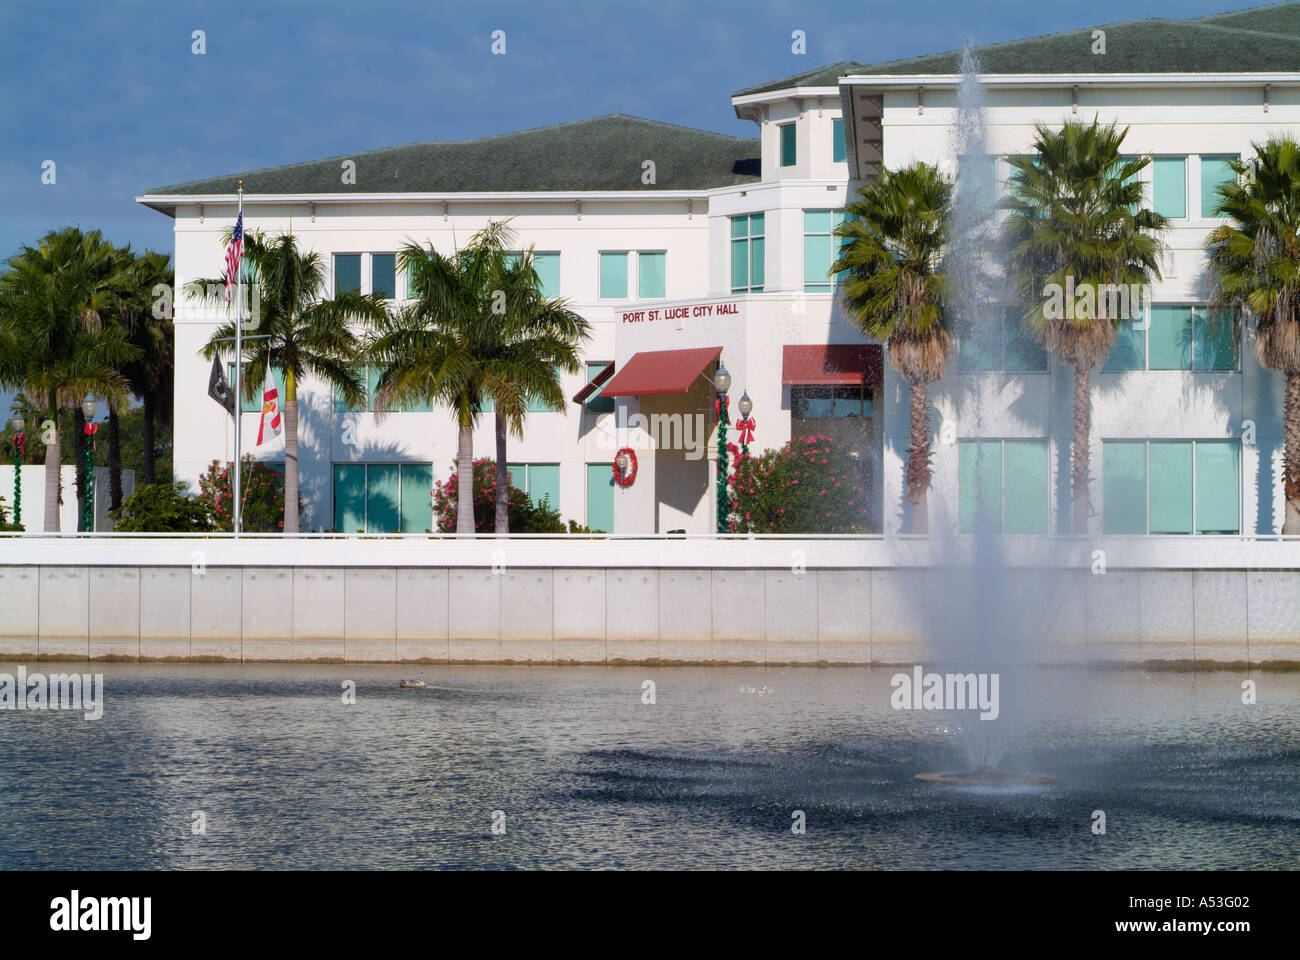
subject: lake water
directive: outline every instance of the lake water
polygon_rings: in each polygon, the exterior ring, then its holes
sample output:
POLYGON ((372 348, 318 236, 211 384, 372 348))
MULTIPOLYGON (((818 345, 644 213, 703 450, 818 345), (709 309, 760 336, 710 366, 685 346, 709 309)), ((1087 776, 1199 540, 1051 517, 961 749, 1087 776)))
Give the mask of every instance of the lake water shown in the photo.
MULTIPOLYGON (((0 868, 37 868, 1236 868, 1293 869, 1300 865, 1300 674, 1256 674, 1258 703, 1243 705, 1240 673, 1047 670, 1035 675, 1035 720, 1016 736, 1003 768, 1053 774, 1056 784, 1018 789, 955 788, 917 782, 914 773, 963 768, 953 715, 890 708, 890 669, 425 667, 428 689, 398 689, 398 680, 419 670, 392 666, 94 665, 105 677, 104 717, 88 722, 78 713, 0 711, 0 868), (795 810, 805 812, 806 834, 791 833, 795 810), (345 680, 356 683, 356 704, 341 701, 345 680), (642 703, 644 680, 655 681, 655 704, 642 703), (492 833, 494 810, 505 813, 505 835, 492 833), (1106 833, 1093 833, 1093 811, 1105 812, 1106 833), (207 832, 192 833, 196 811, 202 811, 207 832)), ((43 671, 87 670, 85 664, 42 664, 43 671)))

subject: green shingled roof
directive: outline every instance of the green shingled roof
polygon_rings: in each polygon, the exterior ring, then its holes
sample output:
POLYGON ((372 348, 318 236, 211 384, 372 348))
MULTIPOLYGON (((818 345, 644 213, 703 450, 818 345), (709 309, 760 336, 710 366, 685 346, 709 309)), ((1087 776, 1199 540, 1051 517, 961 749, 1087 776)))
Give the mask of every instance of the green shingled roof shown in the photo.
POLYGON ((231 194, 242 177, 245 191, 254 194, 334 194, 577 191, 656 191, 702 189, 758 181, 760 172, 760 141, 737 137, 618 114, 459 142, 423 142, 172 185, 147 191, 143 196, 231 194), (342 184, 342 161, 356 161, 356 184, 342 184), (643 161, 655 162, 655 184, 642 183, 643 161))
MULTIPOLYGON (((1147 19, 1119 22, 1049 35, 985 45, 976 48, 984 72, 998 74, 1035 74, 1300 71, 1300 3, 1288 2, 1190 20, 1147 19), (1092 54, 1092 30, 1106 31, 1107 54, 1092 54)), ((735 96, 773 91, 798 86, 835 86, 839 77, 910 74, 957 74, 962 54, 961 50, 868 64, 846 61, 738 91, 735 96)))

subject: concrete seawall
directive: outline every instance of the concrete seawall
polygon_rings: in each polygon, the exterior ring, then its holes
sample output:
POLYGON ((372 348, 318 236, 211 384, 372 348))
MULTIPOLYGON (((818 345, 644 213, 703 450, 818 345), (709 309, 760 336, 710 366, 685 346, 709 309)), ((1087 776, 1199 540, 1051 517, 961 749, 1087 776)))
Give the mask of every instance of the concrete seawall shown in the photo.
MULTIPOLYGON (((927 579, 932 546, 919 541, 841 540, 611 541, 569 540, 159 540, 14 538, 0 541, 0 660, 595 663, 905 664, 924 661, 927 643, 917 603, 944 603, 927 579)), ((1191 665, 1278 665, 1300 663, 1300 542, 1114 540, 1068 543, 1061 557, 1060 596, 1040 648, 1044 662, 1191 665), (1097 550, 1113 559, 1105 574, 1094 573, 1097 550)))

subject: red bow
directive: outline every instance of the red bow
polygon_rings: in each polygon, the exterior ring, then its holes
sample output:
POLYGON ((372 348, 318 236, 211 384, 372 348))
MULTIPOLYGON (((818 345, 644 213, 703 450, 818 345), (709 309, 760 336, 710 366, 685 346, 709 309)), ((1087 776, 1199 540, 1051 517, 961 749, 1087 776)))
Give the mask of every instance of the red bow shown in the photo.
POLYGON ((25 455, 25 433, 17 433, 14 437, 13 441, 20 453, 20 455, 25 455))
POLYGON ((722 422, 728 422, 726 412, 729 406, 729 398, 725 394, 719 397, 715 397, 715 417, 722 422))
POLYGON ((94 423, 87 423, 84 428, 84 432, 86 436, 92 436, 96 434, 98 429, 98 424, 94 423))
POLYGON ((756 424, 755 419, 751 416, 748 418, 742 418, 736 421, 735 427, 739 432, 739 438, 742 445, 748 445, 753 441, 756 424))

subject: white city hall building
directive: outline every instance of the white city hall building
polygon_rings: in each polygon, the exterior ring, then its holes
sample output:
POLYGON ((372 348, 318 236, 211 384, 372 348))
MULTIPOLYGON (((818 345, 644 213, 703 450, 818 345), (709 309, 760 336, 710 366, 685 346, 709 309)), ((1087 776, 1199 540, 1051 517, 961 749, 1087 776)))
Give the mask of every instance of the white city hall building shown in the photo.
MULTIPOLYGON (((751 140, 616 114, 464 142, 417 143, 149 190, 137 200, 174 218, 176 285, 222 274, 223 234, 234 225, 237 178, 244 181, 246 231, 292 232, 327 263, 331 287, 382 293, 400 305, 406 288, 394 254, 411 241, 451 252, 491 221, 508 218, 521 249, 532 248, 548 294, 565 298, 592 326, 583 376, 564 376, 567 410, 536 409, 508 448, 514 484, 589 527, 621 534, 712 531, 716 523, 713 379, 720 362, 731 375, 731 407, 747 391, 757 426, 752 453, 812 432, 835 435, 854 449, 871 492, 873 522, 885 533, 909 529, 903 486, 909 389, 846 317, 830 274, 841 208, 881 170, 922 159, 951 169, 959 51, 871 65, 844 62, 740 90, 730 98, 737 115, 757 125, 751 140), (640 469, 631 488, 614 487, 610 463, 623 445, 637 449, 640 469)), ((1300 131, 1300 4, 1287 3, 1187 21, 1141 20, 980 47, 989 142, 1004 190, 1009 156, 1029 152, 1034 124, 1099 119, 1129 127, 1125 152, 1154 156, 1144 175, 1149 203, 1169 220, 1167 260, 1148 315, 1122 329, 1110 358, 1093 379, 1093 533, 1274 534, 1281 528, 1282 379, 1258 366, 1248 335, 1234 345, 1207 323, 1204 241, 1214 225, 1214 189, 1257 140, 1300 131)), ((946 378, 931 387, 934 482, 930 511, 957 518, 979 496, 1002 502, 1003 533, 1068 530, 1072 378, 1011 322, 1000 333, 962 341, 946 378)), ((446 410, 345 410, 326 386, 301 383, 300 472, 306 530, 422 532, 433 528, 428 488, 451 474, 458 432, 446 410)), ((198 354, 218 321, 181 302, 176 313, 175 472, 193 486, 211 460, 233 456, 233 420, 206 393, 209 365, 198 354)), ((487 411, 474 434, 475 457, 494 456, 493 422, 487 411)), ((245 449, 252 451, 256 413, 243 419, 245 449)), ((255 450, 260 459, 283 460, 280 446, 255 450)))

